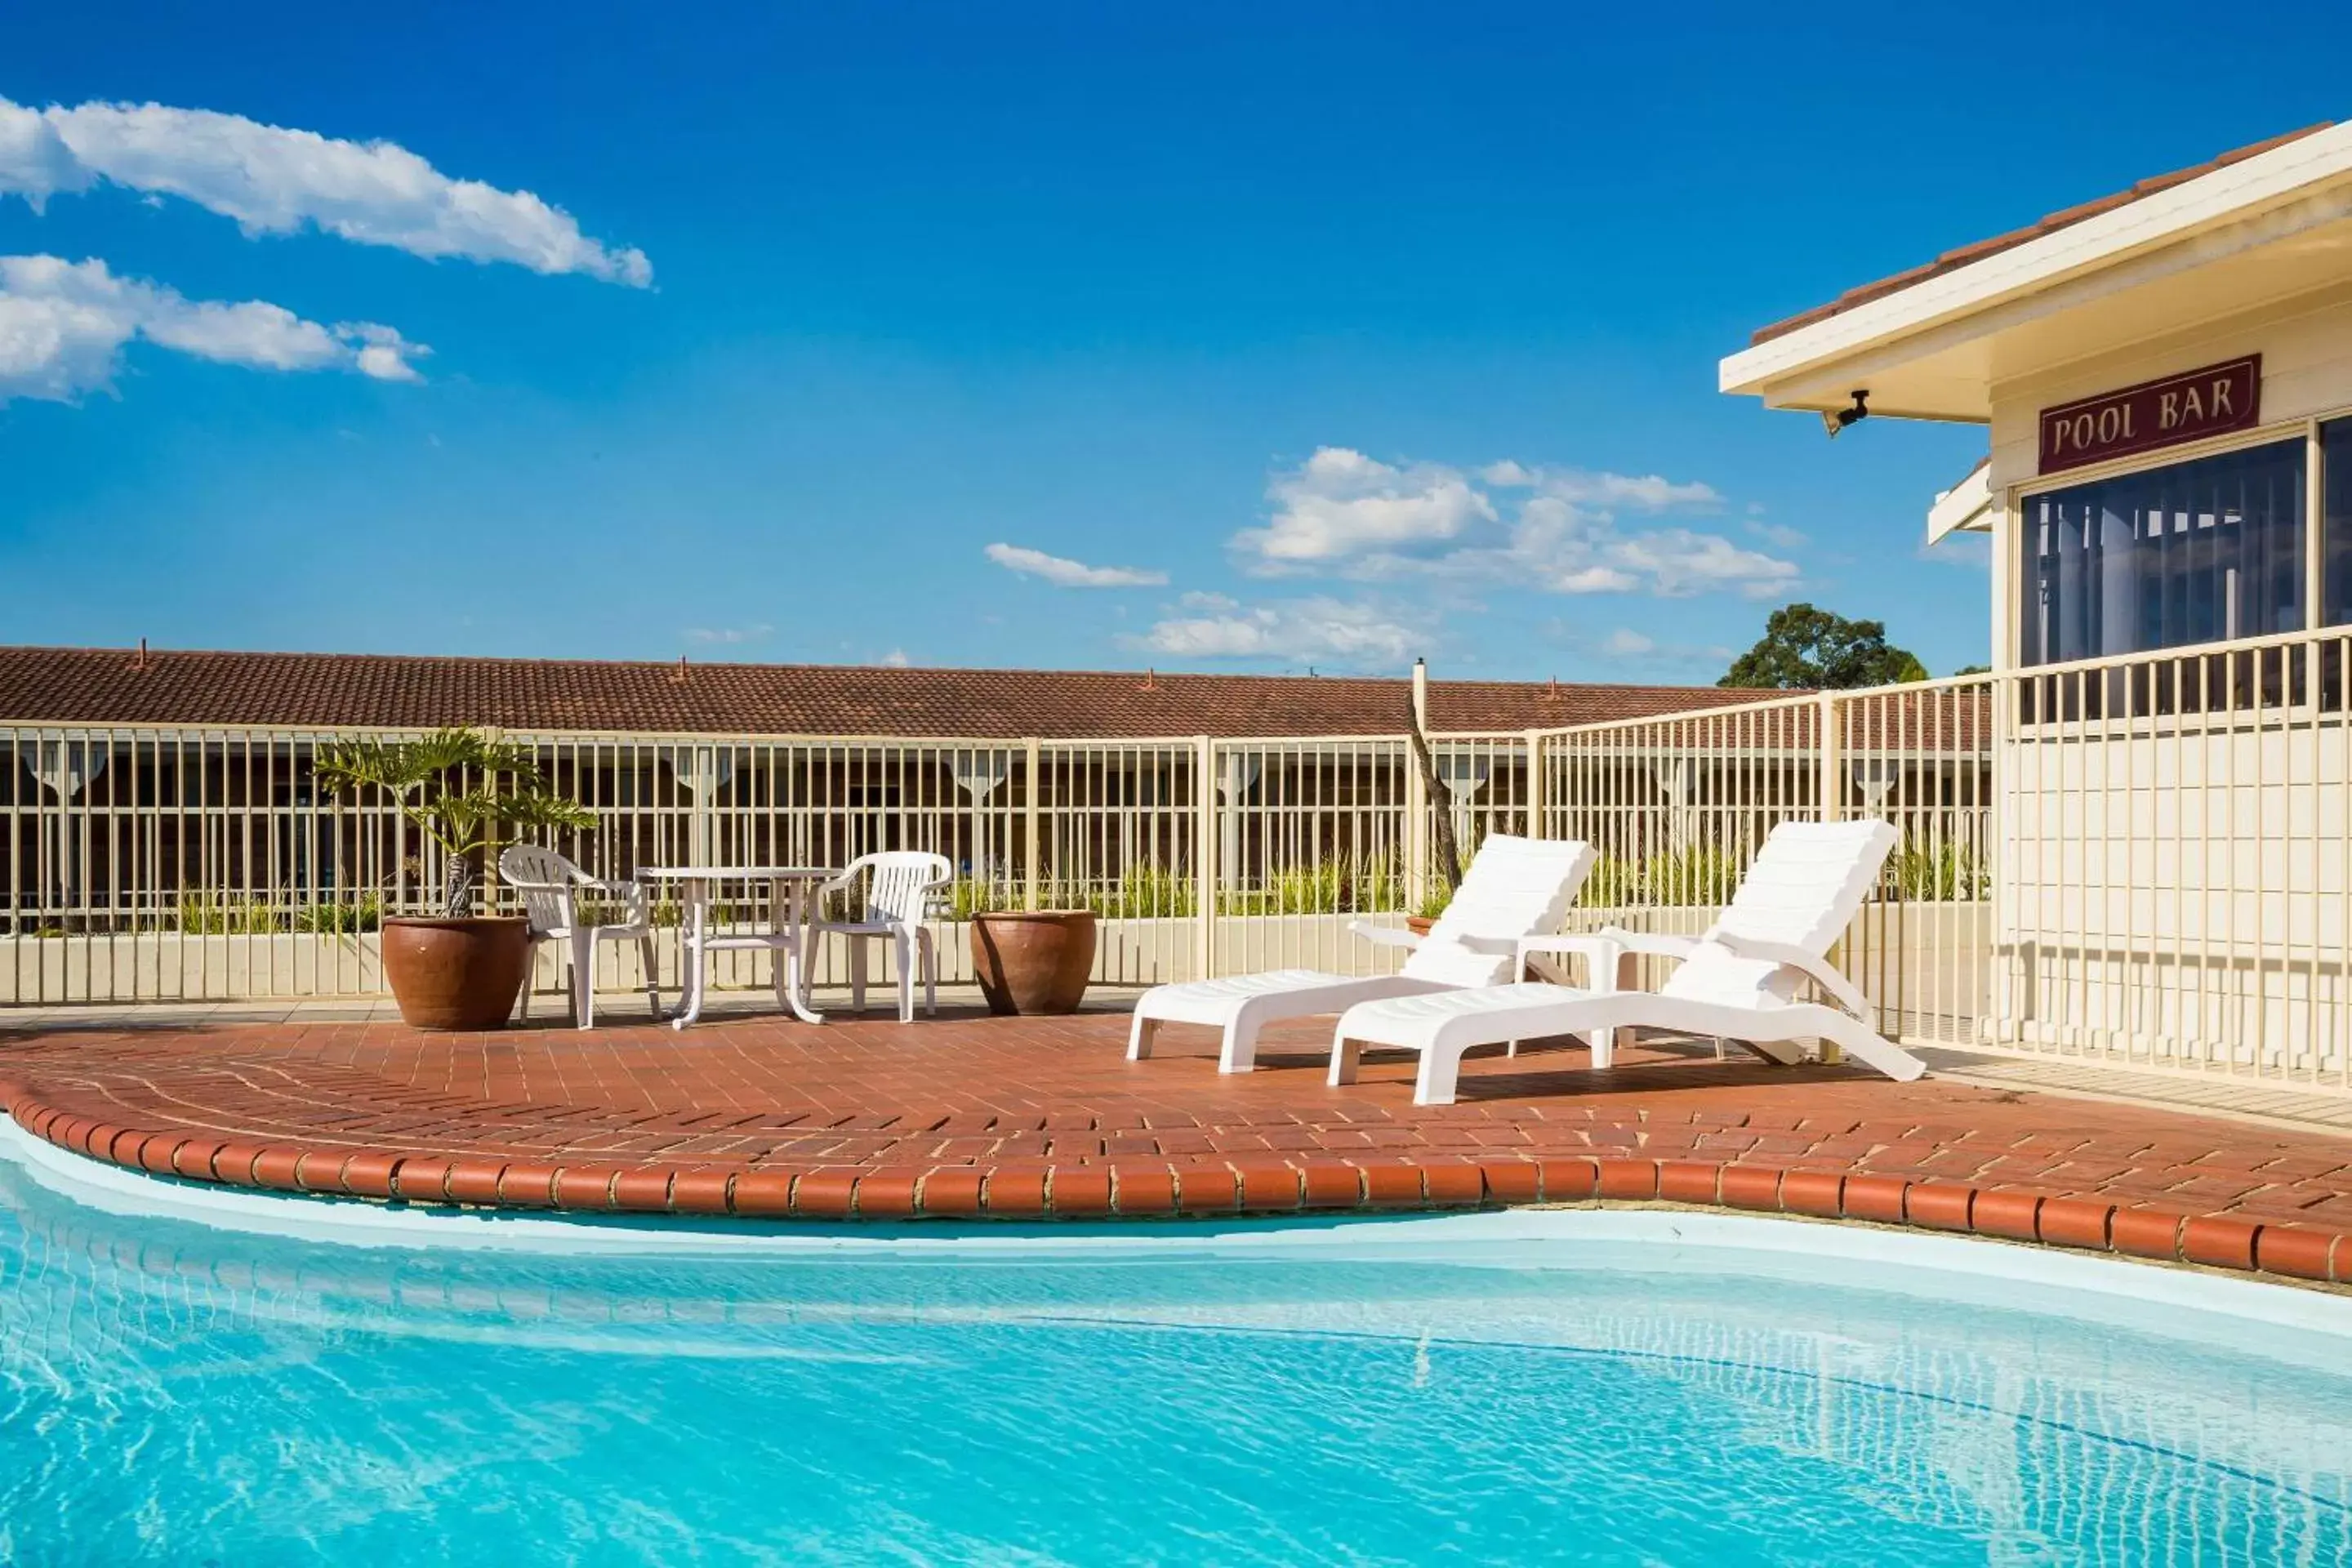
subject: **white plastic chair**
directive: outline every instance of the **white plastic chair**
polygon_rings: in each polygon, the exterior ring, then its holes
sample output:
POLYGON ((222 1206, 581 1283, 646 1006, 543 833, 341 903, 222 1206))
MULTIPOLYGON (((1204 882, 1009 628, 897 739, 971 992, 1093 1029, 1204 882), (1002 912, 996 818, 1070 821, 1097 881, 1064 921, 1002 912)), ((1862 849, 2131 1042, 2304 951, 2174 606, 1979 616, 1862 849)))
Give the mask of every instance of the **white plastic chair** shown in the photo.
MULTIPOLYGON (((499 878, 520 895, 529 921, 533 968, 539 946, 548 942, 564 942, 568 951, 569 987, 574 1021, 581 1030, 593 1026, 596 951, 602 942, 634 942, 638 944, 646 994, 656 1020, 662 1016, 656 977, 649 896, 644 885, 635 880, 610 882, 591 878, 565 857, 542 847, 517 845, 506 848, 499 857, 499 878), (581 924, 581 894, 589 891, 619 904, 624 919, 614 923, 581 924)), ((527 977, 520 998, 520 1017, 529 1020, 531 986, 527 977)))
POLYGON ((1148 1058, 1160 1023, 1180 1022, 1221 1027, 1220 1073, 1252 1071, 1256 1037, 1268 1022, 1341 1012, 1362 1002, 1463 987, 1486 986, 1518 977, 1517 943, 1524 937, 1555 931, 1596 861, 1594 851, 1581 841, 1552 841, 1491 833, 1481 845, 1454 897, 1424 939, 1406 931, 1353 923, 1350 930, 1370 942, 1413 949, 1398 974, 1353 977, 1312 970, 1280 970, 1162 985, 1147 992, 1135 1005, 1128 1059, 1148 1058))
POLYGON ((922 851, 889 851, 862 856, 816 890, 817 899, 849 889, 862 876, 869 877, 862 919, 837 921, 818 918, 811 921, 806 962, 813 964, 816 949, 826 932, 848 938, 852 1005, 864 1009, 867 977, 867 942, 886 940, 892 944, 898 991, 898 1015, 901 1022, 914 1021, 914 982, 919 966, 927 1012, 936 1015, 937 959, 932 934, 925 921, 932 892, 952 880, 952 866, 943 855, 922 851))
POLYGON ((1607 930, 1590 935, 1530 937, 1518 943, 1520 961, 1538 953, 1582 953, 1591 967, 1588 988, 1526 983, 1369 1002, 1351 1007, 1338 1020, 1328 1081, 1334 1087, 1353 1082, 1365 1045, 1420 1051, 1414 1103, 1448 1104, 1454 1100, 1461 1058, 1472 1047, 1573 1034, 1589 1036, 1595 1068, 1611 1064, 1615 1029, 1652 1028, 1737 1041, 1781 1066, 1801 1060, 1797 1039, 1828 1040, 1898 1082, 1919 1078, 1925 1064, 1877 1033, 1874 1011, 1857 987, 1825 962, 1826 953, 1852 922, 1898 837, 1895 828, 1883 821, 1786 823, 1771 831, 1729 905, 1711 928, 1696 939, 1607 930), (1614 990, 1618 957, 1626 952, 1651 953, 1680 961, 1657 992, 1614 990), (1792 1000, 1805 980, 1816 983, 1836 1005, 1792 1000))

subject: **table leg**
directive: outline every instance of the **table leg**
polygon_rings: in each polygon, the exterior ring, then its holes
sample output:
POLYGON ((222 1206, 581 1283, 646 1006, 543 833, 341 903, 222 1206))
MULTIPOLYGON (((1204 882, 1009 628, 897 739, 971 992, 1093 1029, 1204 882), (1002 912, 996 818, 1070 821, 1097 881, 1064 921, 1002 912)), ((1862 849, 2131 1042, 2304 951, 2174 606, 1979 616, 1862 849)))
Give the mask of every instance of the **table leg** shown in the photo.
POLYGON ((707 937, 709 896, 707 884, 689 880, 682 889, 686 904, 681 958, 683 967, 681 1009, 672 1020, 674 1029, 682 1030, 698 1020, 704 998, 705 971, 708 956, 703 944, 707 937))
POLYGON ((808 1002, 813 958, 807 916, 807 884, 793 878, 775 889, 771 908, 785 922, 776 934, 791 934, 791 942, 777 949, 776 963, 786 967, 786 1002, 792 1012, 803 1022, 821 1025, 824 1016, 812 1009, 808 1002))

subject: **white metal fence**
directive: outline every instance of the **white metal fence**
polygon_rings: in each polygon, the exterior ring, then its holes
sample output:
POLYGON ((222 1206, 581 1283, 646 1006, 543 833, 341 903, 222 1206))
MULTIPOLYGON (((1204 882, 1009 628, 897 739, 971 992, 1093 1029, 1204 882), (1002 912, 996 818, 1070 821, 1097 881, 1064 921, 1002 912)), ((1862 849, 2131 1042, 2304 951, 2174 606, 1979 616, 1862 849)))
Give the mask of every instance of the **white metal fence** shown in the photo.
MULTIPOLYGON (((1004 741, 506 734, 534 752, 551 784, 595 811, 595 826, 549 840, 597 875, 625 878, 644 865, 843 864, 871 850, 914 847, 945 853, 958 872, 938 908, 952 980, 969 973, 959 926, 975 912, 1011 908, 1085 907, 1103 918, 1097 980, 1138 984, 1283 962, 1345 965, 1365 957, 1343 930, 1349 918, 1403 919, 1430 883, 1423 792, 1402 737, 1298 740, 1004 741)), ((0 729, 0 1005, 363 994, 383 988, 375 932, 385 915, 430 911, 442 872, 436 849, 380 795, 338 799, 316 788, 310 761, 320 746, 359 731, 22 727, 0 729)), ((1526 826, 1525 737, 1447 737, 1437 742, 1437 764, 1461 837, 1526 826)), ((764 984, 766 955, 734 954, 720 984, 764 984)), ((765 921, 764 894, 747 891, 724 911, 733 921, 765 921)), ((620 953, 610 982, 633 986, 632 959, 620 953)), ((665 945, 663 983, 674 984, 675 944, 665 945)))
MULTIPOLYGON (((554 842, 601 876, 666 862, 840 864, 872 848, 937 848, 958 868, 939 915, 952 979, 966 974, 961 921, 990 908, 1085 907, 1103 918, 1098 981, 1139 984, 1285 964, 1356 970, 1386 961, 1345 931, 1351 919, 1400 921, 1430 900, 1439 815, 1465 849, 1492 830, 1588 838, 1603 857, 1574 919, 1687 931, 1704 929, 1775 822, 1874 815, 1897 824, 1902 844, 1839 954, 1901 1037, 2350 1089, 2352 807, 2346 783, 2352 637, 2342 630, 1558 730, 1436 738, 1433 800, 1402 737, 1018 741, 520 734, 554 784, 596 810, 596 826, 554 842)), ((384 801, 321 797, 309 759, 331 732, 0 727, 0 1004, 356 994, 382 989, 373 931, 383 915, 426 908, 440 874, 432 851, 384 801)), ((740 955, 724 984, 759 984, 765 955, 740 955)))

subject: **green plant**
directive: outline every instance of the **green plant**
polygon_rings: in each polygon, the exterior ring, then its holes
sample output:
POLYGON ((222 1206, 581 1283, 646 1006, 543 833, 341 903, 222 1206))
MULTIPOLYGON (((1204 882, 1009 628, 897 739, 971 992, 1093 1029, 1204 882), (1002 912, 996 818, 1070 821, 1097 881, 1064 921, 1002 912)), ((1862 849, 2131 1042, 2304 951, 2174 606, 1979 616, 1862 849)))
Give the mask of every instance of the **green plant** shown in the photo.
POLYGON ((1341 866, 1337 861, 1318 861, 1312 864, 1278 868, 1268 879, 1262 892, 1266 913, 1291 914, 1339 912, 1345 882, 1341 866))
POLYGON ((282 929, 279 918, 265 900, 227 894, 190 890, 180 893, 177 910, 177 930, 189 935, 245 935, 271 933, 282 929))
POLYGON ((368 892, 351 901, 330 901, 302 906, 294 911, 290 924, 295 931, 314 934, 357 934, 380 929, 383 913, 383 901, 378 894, 368 892))
POLYGON ((1894 893, 1902 900, 1917 901, 1980 900, 1990 895, 1991 878, 1970 849, 1948 839, 1931 847, 1906 847, 1891 859, 1888 875, 1894 893))
MULTIPOLYGON (((1393 911, 1404 904, 1403 879, 1391 856, 1377 854, 1362 858, 1343 858, 1275 868, 1256 888, 1223 889, 1219 894, 1219 912, 1229 916, 1393 911)), ((1433 892, 1449 898, 1451 890, 1438 884, 1433 892)))
POLYGON ((335 796, 373 787, 392 796, 402 815, 441 848, 446 864, 442 912, 450 919, 467 918, 474 911, 477 856, 488 856, 501 841, 502 828, 590 828, 597 821, 593 812, 553 790, 538 773, 535 752, 474 729, 447 729, 409 742, 354 741, 321 747, 312 768, 321 788, 335 796))
POLYGON ((1727 903, 1736 890, 1742 872, 1738 860, 1723 850, 1708 844, 1693 844, 1679 849, 1664 851, 1650 858, 1643 868, 1642 901, 1664 906, 1714 906, 1727 903))
POLYGON ((1115 889, 1091 893, 1083 901, 1105 918, 1189 918, 1197 911, 1197 891, 1192 880, 1172 869, 1150 863, 1125 869, 1115 889))
POLYGON ((1577 897, 1580 903, 1589 908, 1612 909, 1630 907, 1642 901, 1640 867, 1619 857, 1601 855, 1577 897))
POLYGON ((1022 900, 1013 895, 1008 888, 992 881, 971 878, 958 878, 950 884, 944 901, 947 920, 963 922, 977 914, 994 912, 1019 906, 1022 900))
POLYGON ((1349 906, 1355 913, 1391 912, 1404 904, 1404 879, 1401 864, 1394 854, 1383 851, 1349 862, 1349 906))
MULTIPOLYGON (((583 923, 619 923, 626 911, 619 902, 597 900, 593 896, 583 899, 580 906, 583 923)), ((657 900, 650 906, 648 917, 651 924, 657 928, 677 928, 683 925, 685 907, 676 900, 657 900)), ((714 901, 709 907, 709 919, 713 928, 735 923, 736 915, 732 904, 714 901)))

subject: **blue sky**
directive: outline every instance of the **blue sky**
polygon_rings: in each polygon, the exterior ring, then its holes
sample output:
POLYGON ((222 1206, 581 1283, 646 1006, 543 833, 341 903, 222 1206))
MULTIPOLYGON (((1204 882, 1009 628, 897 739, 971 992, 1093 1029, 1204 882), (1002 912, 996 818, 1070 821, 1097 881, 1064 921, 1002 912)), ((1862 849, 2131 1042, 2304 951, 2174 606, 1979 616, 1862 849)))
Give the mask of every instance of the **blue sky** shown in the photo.
POLYGON ((1875 422, 1831 445, 1813 421, 1716 394, 1715 364, 1755 327, 1958 244, 2223 149, 2351 110, 2333 67, 2352 41, 2341 7, 2273 5, 2262 27, 2216 26, 2210 7, 1759 8, 1376 5, 454 6, 126 7, 95 4, 12 16, 0 79, 0 641, 517 655, 1250 669, 1392 669, 1423 652, 1446 675, 1706 681, 1790 597, 1882 619, 1937 673, 1986 657, 1981 563, 1918 546, 1925 506, 1982 451, 1981 431, 1875 422), (400 149, 309 158, 282 130, 400 149))

